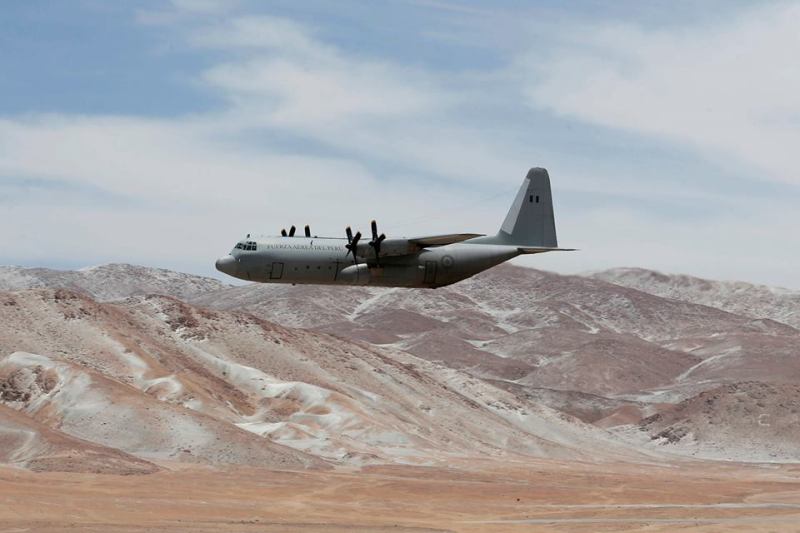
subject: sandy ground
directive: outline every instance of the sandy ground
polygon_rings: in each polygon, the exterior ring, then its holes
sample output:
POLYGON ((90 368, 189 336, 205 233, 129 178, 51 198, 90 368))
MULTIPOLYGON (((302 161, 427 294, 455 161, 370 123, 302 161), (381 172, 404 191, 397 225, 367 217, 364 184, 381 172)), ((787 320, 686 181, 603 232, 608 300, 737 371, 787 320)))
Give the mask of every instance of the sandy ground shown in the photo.
POLYGON ((703 463, 660 466, 617 464, 596 465, 545 461, 520 464, 458 464, 455 468, 381 467, 359 471, 295 472, 239 468, 221 470, 195 466, 167 465, 172 469, 149 475, 116 476, 112 475, 39 473, 0 467, 0 532, 44 531, 135 532, 154 531, 189 532, 229 531, 234 532, 389 532, 455 531, 459 532, 604 531, 745 531, 778 532, 800 531, 800 465, 760 467, 703 463))

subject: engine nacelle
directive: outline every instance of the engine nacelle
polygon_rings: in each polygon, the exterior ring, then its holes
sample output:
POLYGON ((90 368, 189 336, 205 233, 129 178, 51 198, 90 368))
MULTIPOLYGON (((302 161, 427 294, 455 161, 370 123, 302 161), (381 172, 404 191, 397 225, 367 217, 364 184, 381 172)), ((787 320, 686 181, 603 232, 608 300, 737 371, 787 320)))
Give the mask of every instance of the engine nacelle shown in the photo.
POLYGON ((360 264, 348 266, 339 271, 336 279, 347 283, 360 284, 368 284, 370 279, 370 274, 368 265, 365 263, 360 263, 360 264))

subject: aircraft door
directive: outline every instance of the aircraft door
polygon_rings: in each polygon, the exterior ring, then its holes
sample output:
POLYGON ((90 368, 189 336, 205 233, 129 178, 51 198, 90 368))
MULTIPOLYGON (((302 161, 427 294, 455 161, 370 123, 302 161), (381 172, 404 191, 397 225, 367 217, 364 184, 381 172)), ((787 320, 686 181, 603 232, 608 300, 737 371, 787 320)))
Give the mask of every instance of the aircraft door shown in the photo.
POLYGON ((424 283, 429 284, 433 284, 435 283, 437 263, 436 261, 425 261, 425 268, 424 283))
POLYGON ((282 277, 284 264, 281 262, 273 262, 271 268, 269 278, 274 280, 275 279, 279 279, 282 277))

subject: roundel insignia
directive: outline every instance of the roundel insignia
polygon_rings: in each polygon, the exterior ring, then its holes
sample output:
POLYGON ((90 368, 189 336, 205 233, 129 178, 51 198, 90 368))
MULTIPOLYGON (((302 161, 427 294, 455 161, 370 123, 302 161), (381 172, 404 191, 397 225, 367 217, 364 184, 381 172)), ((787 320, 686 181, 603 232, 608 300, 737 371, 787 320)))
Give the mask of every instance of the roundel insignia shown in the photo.
POLYGON ((444 255, 441 261, 444 268, 449 268, 453 266, 454 264, 454 259, 453 257, 449 255, 444 255))

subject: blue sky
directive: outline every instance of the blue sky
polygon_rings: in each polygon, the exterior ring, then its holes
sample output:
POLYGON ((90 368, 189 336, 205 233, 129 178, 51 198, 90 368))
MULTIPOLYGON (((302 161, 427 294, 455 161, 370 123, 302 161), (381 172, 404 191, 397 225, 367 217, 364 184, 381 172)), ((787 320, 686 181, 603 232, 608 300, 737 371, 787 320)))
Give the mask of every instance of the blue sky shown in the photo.
POLYGON ((86 0, 5 2, 0 29, 0 205, 5 221, 0 236, 0 263, 70 268, 119 260, 212 275, 213 261, 245 233, 274 233, 284 226, 311 223, 317 233, 338 235, 347 224, 363 228, 375 217, 390 236, 457 231, 494 232, 530 166, 548 167, 553 182, 560 244, 581 248, 581 252, 521 258, 519 263, 566 273, 621 266, 638 266, 721 279, 737 279, 800 288, 797 272, 800 261, 800 169, 794 148, 800 145, 800 36, 800 6, 777 2, 454 2, 431 0, 374 2, 221 2, 214 0, 122 3, 86 0))

